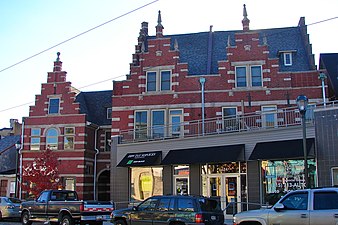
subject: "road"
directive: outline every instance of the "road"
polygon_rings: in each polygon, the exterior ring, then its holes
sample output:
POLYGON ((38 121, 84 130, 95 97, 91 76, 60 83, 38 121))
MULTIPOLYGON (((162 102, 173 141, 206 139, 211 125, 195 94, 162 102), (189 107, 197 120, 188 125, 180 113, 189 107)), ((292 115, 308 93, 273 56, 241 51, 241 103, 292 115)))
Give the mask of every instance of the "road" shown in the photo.
MULTIPOLYGON (((0 225, 22 225, 20 224, 22 223, 17 220, 6 220, 4 221, 0 221, 0 225)), ((45 225, 42 223, 35 223, 35 222, 31 225, 45 225)), ((104 222, 103 225, 112 225, 112 224, 108 222, 104 222)))

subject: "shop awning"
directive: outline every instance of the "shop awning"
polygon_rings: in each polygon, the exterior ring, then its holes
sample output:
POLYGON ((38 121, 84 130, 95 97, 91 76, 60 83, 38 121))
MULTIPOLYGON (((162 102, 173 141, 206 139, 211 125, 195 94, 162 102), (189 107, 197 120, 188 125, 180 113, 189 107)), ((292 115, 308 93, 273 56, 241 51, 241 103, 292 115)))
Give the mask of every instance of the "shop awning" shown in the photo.
POLYGON ((162 152, 160 151, 153 151, 155 152, 150 152, 132 153, 128 153, 120 162, 117 166, 119 167, 148 166, 160 165, 162 156, 162 152))
MULTIPOLYGON (((303 139, 296 139, 294 140, 289 140, 269 142, 265 142, 257 143, 252 153, 249 158, 249 160, 263 160, 267 159, 271 160, 286 159, 297 159, 297 158, 301 159, 304 157, 303 144, 303 139)), ((310 138, 306 140, 307 153, 309 158, 314 158, 314 148, 315 142, 314 138, 310 138)))
POLYGON ((162 165, 179 164, 189 164, 206 163, 229 162, 241 161, 244 160, 244 151, 245 145, 241 144, 239 145, 218 146, 212 147, 194 148, 190 149, 176 150, 170 150, 166 156, 162 161, 162 165))

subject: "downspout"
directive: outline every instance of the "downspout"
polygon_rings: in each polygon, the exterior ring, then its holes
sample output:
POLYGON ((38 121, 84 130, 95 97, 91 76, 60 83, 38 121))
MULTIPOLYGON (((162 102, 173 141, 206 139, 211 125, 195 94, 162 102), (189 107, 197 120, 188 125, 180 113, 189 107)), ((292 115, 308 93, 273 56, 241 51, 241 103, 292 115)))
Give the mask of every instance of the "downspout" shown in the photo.
POLYGON ((202 103, 201 101, 202 113, 202 136, 204 136, 205 132, 205 107, 204 92, 204 88, 205 80, 207 80, 203 77, 202 76, 199 80, 201 85, 201 99, 202 103))
POLYGON ((18 149, 19 156, 20 154, 20 158, 19 175, 19 199, 22 199, 22 180, 23 162, 22 149, 23 151, 24 141, 23 139, 24 135, 24 119, 25 119, 24 117, 22 121, 21 134, 21 145, 19 151, 18 149))
POLYGON ((96 169, 97 165, 97 156, 99 152, 98 148, 97 147, 97 133, 99 129, 99 125, 96 130, 95 128, 95 146, 94 148, 96 152, 95 151, 94 162, 94 200, 96 200, 96 178, 97 178, 96 174, 97 168, 96 169))

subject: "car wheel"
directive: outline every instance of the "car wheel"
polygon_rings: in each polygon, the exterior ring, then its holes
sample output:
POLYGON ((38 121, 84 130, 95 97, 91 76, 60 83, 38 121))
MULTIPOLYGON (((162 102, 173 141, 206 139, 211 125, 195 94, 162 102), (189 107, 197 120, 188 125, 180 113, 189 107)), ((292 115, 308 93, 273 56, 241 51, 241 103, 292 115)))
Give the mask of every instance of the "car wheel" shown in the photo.
POLYGON ((60 225, 74 225, 74 222, 72 218, 68 215, 64 215, 61 220, 60 223, 60 225))
POLYGON ((124 220, 120 219, 119 220, 115 220, 117 221, 113 224, 118 225, 126 225, 126 222, 124 220))
POLYGON ((33 223, 30 221, 29 220, 30 217, 28 212, 26 211, 22 213, 21 219, 22 225, 30 225, 33 223))

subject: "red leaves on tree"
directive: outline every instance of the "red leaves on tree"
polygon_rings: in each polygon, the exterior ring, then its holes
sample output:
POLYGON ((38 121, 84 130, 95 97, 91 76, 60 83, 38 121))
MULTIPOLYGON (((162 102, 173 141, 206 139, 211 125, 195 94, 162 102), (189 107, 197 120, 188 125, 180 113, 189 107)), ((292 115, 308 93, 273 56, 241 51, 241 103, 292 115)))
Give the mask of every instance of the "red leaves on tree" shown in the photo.
POLYGON ((46 150, 42 150, 40 155, 34 159, 34 161, 23 168, 23 184, 22 189, 30 196, 35 197, 42 191, 48 189, 57 189, 59 184, 60 180, 58 172, 58 161, 56 156, 54 152, 48 148, 46 150))

